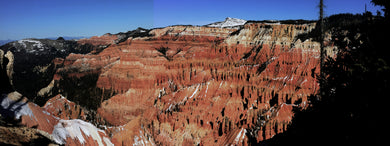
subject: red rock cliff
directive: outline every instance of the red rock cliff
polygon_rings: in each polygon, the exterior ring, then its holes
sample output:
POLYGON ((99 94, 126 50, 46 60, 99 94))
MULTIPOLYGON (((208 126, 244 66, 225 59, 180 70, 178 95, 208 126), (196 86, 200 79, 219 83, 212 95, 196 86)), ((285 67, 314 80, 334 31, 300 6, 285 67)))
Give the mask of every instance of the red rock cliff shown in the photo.
POLYGON ((149 31, 150 37, 130 37, 125 41, 118 44, 113 44, 98 54, 89 54, 85 55, 71 54, 64 60, 63 67, 57 71, 62 73, 56 75, 59 81, 63 75, 75 79, 90 74, 99 75, 95 85, 104 95, 108 93, 110 97, 107 101, 103 97, 91 97, 101 101, 101 105, 97 110, 99 115, 107 122, 112 125, 119 126, 124 125, 124 130, 113 134, 112 141, 117 144, 142 142, 151 144, 172 145, 192 145, 196 144, 205 145, 247 144, 249 137, 260 141, 271 138, 276 134, 286 130, 294 115, 292 108, 307 108, 310 104, 307 100, 308 96, 316 93, 318 89, 316 76, 319 71, 319 44, 310 40, 296 40, 297 35, 314 29, 315 23, 296 25, 281 24, 247 23, 241 30, 232 29, 191 26, 173 26, 149 31))

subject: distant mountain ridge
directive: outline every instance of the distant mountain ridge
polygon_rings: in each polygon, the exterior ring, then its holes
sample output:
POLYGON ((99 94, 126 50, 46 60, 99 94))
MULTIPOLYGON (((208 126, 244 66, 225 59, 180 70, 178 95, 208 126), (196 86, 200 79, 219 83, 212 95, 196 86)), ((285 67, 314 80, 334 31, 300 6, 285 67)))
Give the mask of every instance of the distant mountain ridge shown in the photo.
POLYGON ((17 40, 13 40, 7 39, 9 40, 0 40, 0 46, 1 46, 10 42, 15 41, 17 40))
MULTIPOLYGON (((85 38, 89 38, 92 36, 62 36, 62 38, 64 38, 66 40, 77 40, 85 38)), ((58 37, 50 37, 44 39, 49 39, 54 40, 58 39, 60 36, 58 37)))
MULTIPOLYGON (((89 38, 91 36, 64 36, 61 38, 64 38, 64 40, 77 40, 85 38, 89 38)), ((6 40, 0 40, 0 46, 4 45, 10 42, 16 41, 18 40, 8 39, 6 40)), ((48 38, 43 38, 41 39, 46 39, 55 40, 59 38, 60 37, 46 37, 48 38)), ((19 39, 22 40, 24 39, 19 39)))

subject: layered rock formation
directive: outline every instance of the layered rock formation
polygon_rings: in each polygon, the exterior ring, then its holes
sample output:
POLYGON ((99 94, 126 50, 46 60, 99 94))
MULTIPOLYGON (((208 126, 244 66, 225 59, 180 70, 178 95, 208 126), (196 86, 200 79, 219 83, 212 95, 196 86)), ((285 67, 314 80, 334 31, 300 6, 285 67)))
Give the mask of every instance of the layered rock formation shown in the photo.
POLYGON ((58 95, 54 97, 50 99, 49 99, 43 107, 46 111, 55 116, 65 120, 74 119, 79 119, 86 120, 86 113, 80 105, 75 104, 75 103, 68 100, 63 96, 62 95, 58 95))
POLYGON ((95 46, 102 45, 107 45, 115 43, 115 40, 119 38, 118 37, 114 35, 107 33, 109 34, 106 34, 102 36, 94 36, 90 38, 86 38, 78 40, 78 43, 83 44, 91 44, 95 46))
MULTIPOLYGON (((115 143, 124 143, 136 141, 123 139, 123 135, 130 137, 147 137, 156 144, 226 144, 247 143, 249 138, 254 138, 258 141, 268 139, 285 130, 293 117, 292 107, 305 108, 309 106, 306 98, 310 95, 315 94, 318 89, 316 74, 318 74, 319 44, 310 40, 296 40, 297 35, 308 32, 315 27, 315 23, 296 24, 260 23, 253 22, 245 24, 241 29, 218 28, 190 26, 174 26, 152 30, 149 37, 130 37, 125 41, 118 44, 112 44, 100 53, 95 55, 82 55, 72 54, 65 59, 63 66, 57 73, 60 85, 64 76, 71 80, 76 80, 92 74, 98 76, 96 80, 96 87, 99 93, 89 98, 102 103, 97 110, 99 115, 109 124, 118 126, 125 125, 124 129, 128 128, 132 132, 125 134, 121 132, 117 133, 115 143)), ((80 103, 84 99, 72 99, 80 103)))
MULTIPOLYGON (((57 117, 53 115, 44 109, 31 102, 28 101, 27 98, 23 98, 21 94, 16 92, 13 92, 7 95, 3 94, 0 100, 0 109, 2 118, 13 120, 20 120, 20 124, 30 128, 34 127, 38 130, 37 132, 44 136, 49 140, 59 144, 74 145, 78 145, 87 143, 91 145, 112 145, 110 140, 104 131, 98 129, 90 123, 78 119, 70 120, 64 120, 57 117)), ((73 118, 70 115, 69 118, 73 118)), ((49 102, 49 104, 53 102, 49 102)))
MULTIPOLYGON (((49 100, 43 108, 50 113, 63 119, 81 119, 93 122, 97 126, 105 128, 107 134, 115 145, 130 144, 145 145, 246 145, 253 141, 262 141, 286 130, 294 115, 293 108, 304 109, 310 107, 307 97, 314 94, 318 91, 317 75, 319 71, 319 43, 315 42, 310 39, 304 40, 297 39, 299 34, 307 33, 315 28, 315 23, 309 22, 292 24, 257 22, 248 22, 240 27, 226 28, 198 26, 173 26, 149 30, 141 29, 113 35, 108 34, 100 37, 94 37, 77 41, 81 45, 104 46, 108 48, 94 50, 87 54, 79 54, 71 53, 62 59, 58 58, 53 61, 55 72, 49 83, 43 88, 42 93, 62 94, 68 99, 63 98, 59 95, 49 100), (96 115, 92 118, 83 110, 96 111, 96 115)), ((89 138, 99 139, 96 144, 107 142, 102 131, 96 135, 83 134, 83 138, 78 139, 78 143, 69 142, 64 136, 60 136, 54 141, 60 144, 81 144, 89 138)), ((81 121, 67 121, 58 119, 51 124, 51 128, 56 127, 58 131, 66 129, 66 125, 83 125, 87 129, 94 130, 89 124, 81 121)))

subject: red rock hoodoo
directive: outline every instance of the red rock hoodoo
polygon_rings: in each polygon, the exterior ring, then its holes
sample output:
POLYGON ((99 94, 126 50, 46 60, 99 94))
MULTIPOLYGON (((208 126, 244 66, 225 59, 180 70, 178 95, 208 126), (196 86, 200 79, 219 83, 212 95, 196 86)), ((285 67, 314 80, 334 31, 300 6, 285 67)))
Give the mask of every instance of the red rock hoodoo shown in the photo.
MULTIPOLYGON (((258 141, 269 139, 275 135, 286 130, 294 115, 293 107, 304 109, 310 105, 307 100, 308 96, 315 94, 319 88, 317 82, 316 76, 319 72, 319 44, 313 41, 296 39, 298 34, 309 32, 315 27, 315 23, 299 24, 272 24, 251 22, 246 24, 240 29, 219 28, 194 26, 173 26, 151 30, 148 37, 130 37, 125 41, 117 44, 111 43, 117 37, 111 36, 98 37, 87 40, 80 40, 79 43, 91 43, 95 45, 112 44, 98 54, 71 54, 64 59, 63 67, 57 70, 56 79, 60 85, 62 76, 77 79, 90 74, 94 74, 98 76, 96 88, 100 89, 103 95, 109 94, 109 99, 101 97, 94 97, 102 103, 96 112, 110 125, 122 127, 120 131, 113 133, 112 140, 114 144, 130 143, 151 145, 155 144, 170 145, 209 145, 248 144, 248 136, 254 137, 258 141)), ((73 113, 67 115, 75 118, 73 113)))

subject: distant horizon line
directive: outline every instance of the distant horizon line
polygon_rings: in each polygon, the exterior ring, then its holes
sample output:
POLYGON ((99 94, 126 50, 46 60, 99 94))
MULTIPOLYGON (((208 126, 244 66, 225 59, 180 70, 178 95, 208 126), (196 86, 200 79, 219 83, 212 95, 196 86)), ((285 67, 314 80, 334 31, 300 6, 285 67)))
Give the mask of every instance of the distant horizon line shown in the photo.
MULTIPOLYGON (((114 34, 126 32, 138 29, 139 28, 148 29, 150 30, 162 28, 173 26, 205 26, 213 23, 222 22, 226 20, 227 18, 231 18, 240 19, 244 20, 248 22, 258 22, 277 21, 288 21, 295 20, 312 21, 316 21, 319 19, 268 19, 258 20, 248 19, 248 20, 240 18, 232 17, 228 16, 224 18, 226 19, 221 21, 216 21, 211 23, 199 25, 195 24, 173 24, 165 26, 156 26, 152 28, 147 28, 139 26, 134 29, 131 29, 126 31, 122 31, 115 33, 107 32, 103 34, 99 35, 94 35, 86 36, 88 35, 78 36, 63 36, 39 37, 29 37, 18 39, 9 39, 11 38, 4 39, 0 39, 0 41, 13 41, 27 39, 56 39, 60 37, 63 37, 65 40, 79 39, 84 38, 89 38, 95 36, 102 36, 106 34, 114 34), (64 38, 69 38, 67 39, 64 38)), ((359 15, 363 15, 364 13, 365 12, 361 13, 345 13, 333 14, 326 17, 329 17, 333 15, 346 14, 359 15)), ((367 12, 371 12, 372 13, 371 11, 367 11, 367 12)))
POLYGON ((69 39, 65 39, 68 38, 76 38, 74 39, 79 38, 88 38, 93 36, 60 36, 56 37, 54 36, 52 37, 28 37, 20 39, 0 39, 2 41, 9 41, 9 40, 13 41, 17 40, 32 39, 51 39, 51 40, 60 38, 61 37, 62 37, 66 40, 71 40, 69 39))

